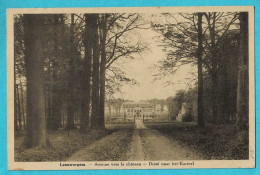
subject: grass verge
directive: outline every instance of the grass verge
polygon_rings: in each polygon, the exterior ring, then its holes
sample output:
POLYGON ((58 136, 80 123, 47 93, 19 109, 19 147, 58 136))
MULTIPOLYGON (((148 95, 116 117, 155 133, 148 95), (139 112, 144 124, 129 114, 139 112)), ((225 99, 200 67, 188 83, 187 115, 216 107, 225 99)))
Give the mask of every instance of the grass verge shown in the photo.
POLYGON ((223 160, 244 160, 249 158, 249 146, 248 142, 246 143, 240 143, 237 135, 235 125, 207 125, 203 128, 197 127, 195 123, 146 123, 146 126, 151 129, 155 129, 166 135, 168 138, 176 140, 185 145, 191 147, 204 155, 206 159, 223 160))
POLYGON ((122 161, 127 159, 126 154, 130 146, 131 141, 132 137, 132 129, 123 129, 125 130, 120 130, 111 134, 105 138, 101 139, 94 143, 89 146, 86 147, 72 155, 68 160, 75 161, 122 161))
POLYGON ((77 129, 76 129, 69 131, 69 137, 68 135, 68 131, 63 130, 55 131, 49 131, 48 134, 49 141, 51 146, 49 146, 45 148, 41 148, 23 149, 22 144, 22 143, 24 136, 24 132, 19 132, 15 138, 15 161, 22 162, 26 162, 31 161, 29 162, 50 161, 63 161, 67 159, 67 157, 71 156, 72 154, 88 145, 110 134, 115 130, 93 131, 86 133, 79 133, 77 129))

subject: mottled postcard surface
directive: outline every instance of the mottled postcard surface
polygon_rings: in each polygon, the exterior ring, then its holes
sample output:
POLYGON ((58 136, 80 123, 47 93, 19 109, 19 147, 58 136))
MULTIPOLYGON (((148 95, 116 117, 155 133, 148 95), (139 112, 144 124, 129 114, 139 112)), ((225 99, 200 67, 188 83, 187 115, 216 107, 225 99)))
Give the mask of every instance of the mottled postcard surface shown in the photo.
POLYGON ((8 170, 14 170, 129 169, 177 169, 210 168, 255 168, 255 66, 254 43, 254 6, 217 6, 215 7, 169 7, 79 8, 28 8, 7 10, 7 57, 8 137, 8 170))

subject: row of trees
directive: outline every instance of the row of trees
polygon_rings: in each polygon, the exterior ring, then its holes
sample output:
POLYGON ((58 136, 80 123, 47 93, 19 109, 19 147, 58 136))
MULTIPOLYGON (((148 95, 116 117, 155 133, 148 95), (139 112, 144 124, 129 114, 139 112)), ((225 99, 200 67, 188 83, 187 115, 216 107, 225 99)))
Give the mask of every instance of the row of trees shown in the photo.
POLYGON ((56 130, 62 127, 66 129, 71 129, 75 128, 75 123, 80 117, 80 126, 79 131, 84 132, 89 130, 104 129, 105 125, 104 122, 106 94, 113 94, 124 83, 135 84, 136 82, 125 75, 124 71, 117 66, 112 66, 120 59, 133 59, 133 54, 143 52, 146 48, 146 44, 142 43, 139 39, 133 39, 130 37, 134 30, 145 28, 146 24, 142 20, 139 14, 69 14, 35 15, 26 14, 15 16, 15 88, 16 105, 15 115, 15 128, 17 129, 26 126, 27 134, 24 141, 26 147, 42 146, 46 146, 48 142, 48 138, 46 128, 56 130))
POLYGON ((106 102, 107 112, 107 119, 116 117, 120 117, 121 113, 120 115, 121 111, 121 108, 123 104, 126 100, 119 98, 108 98, 106 102))
POLYGON ((210 122, 217 124, 230 123, 235 116, 238 131, 245 130, 248 126, 248 58, 248 13, 244 12, 236 13, 212 12, 206 13, 164 14, 165 20, 162 22, 153 22, 153 29, 161 34, 164 45, 164 51, 167 52, 167 58, 159 62, 160 74, 156 76, 163 77, 170 74, 174 74, 182 65, 191 64, 197 65, 197 82, 196 86, 198 105, 198 124, 203 127, 206 119, 211 118, 210 122))
MULTIPOLYGON (((119 90, 122 83, 136 84, 134 80, 127 77, 122 69, 114 64, 120 59, 133 59, 135 53, 143 52, 148 47, 137 38, 132 36, 135 30, 146 28, 147 24, 142 19, 140 14, 114 14, 75 14, 19 15, 15 16, 14 30, 15 64, 15 129, 19 130, 26 127, 27 133, 24 143, 27 147, 40 146, 46 146, 48 138, 46 128, 56 130, 62 127, 69 129, 75 128, 75 123, 80 117, 80 132, 97 129, 104 129, 105 101, 109 101, 105 96, 119 90)), ((182 66, 188 64, 195 64, 198 69, 197 83, 198 103, 198 124, 203 127, 206 117, 211 116, 213 124, 230 123, 230 115, 236 115, 237 129, 239 131, 247 129, 248 121, 248 13, 223 13, 211 12, 209 13, 163 14, 165 20, 153 22, 152 29, 161 34, 164 45, 164 50, 167 54, 167 58, 161 61, 159 68, 162 76, 173 74, 182 66)))

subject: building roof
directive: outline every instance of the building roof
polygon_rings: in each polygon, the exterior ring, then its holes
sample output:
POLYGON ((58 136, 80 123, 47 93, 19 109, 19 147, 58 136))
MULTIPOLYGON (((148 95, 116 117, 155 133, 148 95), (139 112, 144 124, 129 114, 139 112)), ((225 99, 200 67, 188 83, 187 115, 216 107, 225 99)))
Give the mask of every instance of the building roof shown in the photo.
POLYGON ((150 103, 145 101, 141 101, 137 102, 125 102, 123 103, 123 107, 127 108, 128 107, 153 107, 153 104, 150 103))

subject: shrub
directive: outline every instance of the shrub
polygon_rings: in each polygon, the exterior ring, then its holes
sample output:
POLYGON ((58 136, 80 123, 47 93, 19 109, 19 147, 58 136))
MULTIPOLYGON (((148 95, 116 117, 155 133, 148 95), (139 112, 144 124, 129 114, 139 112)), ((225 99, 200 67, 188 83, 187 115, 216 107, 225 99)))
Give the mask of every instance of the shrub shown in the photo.
POLYGON ((191 114, 185 114, 182 119, 182 122, 189 122, 193 121, 193 118, 191 114))

